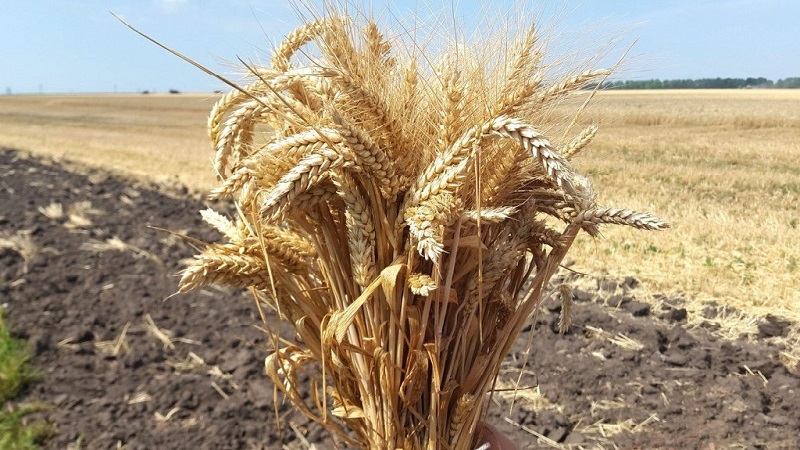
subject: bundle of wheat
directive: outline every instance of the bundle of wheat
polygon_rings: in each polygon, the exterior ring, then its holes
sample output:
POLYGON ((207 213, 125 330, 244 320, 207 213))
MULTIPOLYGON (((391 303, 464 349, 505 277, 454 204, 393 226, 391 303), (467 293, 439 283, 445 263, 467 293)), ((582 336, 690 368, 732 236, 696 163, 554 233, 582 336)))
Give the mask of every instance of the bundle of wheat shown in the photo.
POLYGON ((668 225, 649 214, 598 207, 589 182, 573 170, 569 162, 596 134, 594 125, 557 150, 535 125, 557 101, 606 76, 608 71, 592 71, 545 84, 542 54, 533 27, 512 45, 509 52, 489 57, 462 44, 434 58, 413 45, 392 49, 401 39, 387 40, 372 20, 360 25, 346 16, 334 14, 299 27, 275 50, 270 67, 249 67, 253 83, 224 95, 211 111, 208 129, 216 151, 214 168, 221 182, 211 198, 234 198, 239 214, 233 221, 208 209, 202 217, 228 237, 228 244, 210 244, 182 274, 181 293, 211 282, 251 288, 260 307, 270 307, 297 329, 294 342, 274 335, 275 351, 265 359, 266 373, 298 409, 348 443, 365 448, 408 449, 469 448, 504 355, 545 294, 549 282, 580 230, 596 235, 599 225, 611 223, 655 231, 668 225), (307 403, 298 390, 298 373, 312 370, 311 398, 307 403))

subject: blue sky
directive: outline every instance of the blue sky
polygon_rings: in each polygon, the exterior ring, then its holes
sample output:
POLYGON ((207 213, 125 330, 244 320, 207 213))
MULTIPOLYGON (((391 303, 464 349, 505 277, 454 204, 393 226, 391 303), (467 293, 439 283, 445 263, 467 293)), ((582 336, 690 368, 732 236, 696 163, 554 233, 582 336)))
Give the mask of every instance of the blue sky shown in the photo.
MULTIPOLYGON (((220 83, 134 34, 111 16, 111 10, 146 33, 216 71, 233 75, 237 55, 246 60, 267 60, 272 44, 300 23, 296 12, 288 2, 269 0, 4 0, 0 23, 0 93, 73 92, 123 92, 179 90, 205 92, 224 88, 220 83)), ((684 0, 662 1, 638 0, 555 0, 533 1, 424 0, 404 2, 350 0, 370 6, 377 13, 385 12, 388 3, 395 17, 407 17, 416 7, 424 17, 457 17, 470 30, 476 26, 476 17, 488 14, 502 16, 498 11, 514 11, 514 5, 525 7, 557 43, 561 38, 576 47, 596 48, 613 36, 619 39, 604 63, 614 62, 630 43, 639 38, 619 78, 630 79, 652 78, 763 77, 775 80, 800 75, 800 0, 684 0), (588 35, 577 30, 593 30, 588 35)))

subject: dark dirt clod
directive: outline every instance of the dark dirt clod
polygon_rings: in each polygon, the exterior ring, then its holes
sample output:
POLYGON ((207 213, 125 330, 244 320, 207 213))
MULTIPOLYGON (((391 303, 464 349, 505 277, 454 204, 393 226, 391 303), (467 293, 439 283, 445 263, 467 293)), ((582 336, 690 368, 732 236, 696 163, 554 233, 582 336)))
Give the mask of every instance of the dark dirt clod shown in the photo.
POLYGON ((767 315, 766 320, 758 325, 759 333, 759 337, 763 338, 768 337, 784 337, 788 335, 789 329, 791 323, 772 315, 767 315))
POLYGON ((647 316, 650 314, 651 308, 650 304, 638 301, 631 301, 624 304, 623 308, 628 311, 633 315, 638 317, 647 316))
POLYGON ((686 320, 688 316, 688 311, 684 308, 677 308, 675 309, 671 309, 667 315, 666 319, 672 322, 681 322, 686 320))
MULTIPOLYGON (((148 227, 153 226, 189 233, 208 242, 219 239, 201 221, 197 212, 205 207, 200 199, 168 196, 154 186, 136 185, 103 173, 75 174, 52 163, 23 158, 16 151, 0 150, 0 223, 6 232, 29 230, 40 251, 23 274, 24 261, 14 251, 0 251, 0 302, 13 332, 29 337, 40 379, 21 396, 20 402, 43 402, 51 406, 39 415, 56 426, 56 432, 45 448, 62 449, 81 440, 83 448, 115 448, 119 442, 129 449, 260 448, 304 448, 289 424, 320 448, 330 448, 333 443, 324 431, 279 402, 276 420, 272 387, 260 368, 269 349, 250 299, 239 292, 211 289, 164 300, 176 290, 179 260, 195 253, 186 243, 148 227), (103 214, 91 215, 92 227, 69 230, 64 219, 48 219, 36 209, 56 201, 67 206, 86 199, 103 214), (141 251, 93 251, 81 247, 90 239, 105 240, 115 236, 141 251), (144 326, 148 314, 161 330, 172 332, 174 349, 161 343, 144 326), (208 373, 215 364, 225 376, 208 373), (128 323, 124 341, 118 339, 128 323)), ((501 376, 513 381, 524 368, 520 386, 538 386, 552 406, 535 409, 520 398, 509 415, 509 399, 495 395, 501 406, 490 408, 489 419, 525 448, 547 448, 530 433, 505 421, 503 417, 566 446, 642 448, 796 448, 800 427, 800 379, 779 363, 779 350, 767 342, 723 341, 704 328, 685 329, 685 310, 674 309, 656 318, 648 304, 635 299, 636 279, 597 282, 603 295, 576 289, 571 332, 558 334, 559 307, 540 311, 535 328, 526 328, 512 349, 501 376), (531 332, 533 345, 527 367, 521 365, 531 332), (617 305, 602 304, 612 295, 617 305)), ((788 325, 773 318, 760 325, 761 337, 784 336, 788 325)))

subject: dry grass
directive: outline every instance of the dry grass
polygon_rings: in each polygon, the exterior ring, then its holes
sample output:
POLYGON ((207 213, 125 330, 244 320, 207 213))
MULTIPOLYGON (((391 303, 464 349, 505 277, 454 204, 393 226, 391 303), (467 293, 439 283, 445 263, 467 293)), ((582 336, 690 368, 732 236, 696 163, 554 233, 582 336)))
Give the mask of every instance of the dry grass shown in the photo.
POLYGON ((12 233, 4 230, 0 232, 0 250, 7 249, 16 253, 23 259, 24 263, 21 270, 22 274, 27 273, 29 263, 41 250, 31 237, 31 230, 22 230, 12 233))
POLYGON ((36 209, 44 215, 49 219, 54 220, 60 219, 64 214, 62 203, 52 202, 47 206, 40 206, 36 209))
POLYGON ((590 332, 593 337, 602 340, 606 340, 624 349, 637 352, 644 348, 643 344, 622 333, 612 334, 603 330, 603 329, 588 325, 583 327, 590 332))
POLYGON ((143 326, 146 332, 162 343, 163 349, 175 350, 175 346, 171 331, 169 330, 159 328, 149 314, 145 314, 144 319, 144 324, 143 326))
POLYGON ((124 326, 117 338, 113 340, 101 341, 95 343, 95 348, 105 353, 112 355, 116 357, 122 352, 124 353, 128 351, 127 333, 130 327, 130 322, 127 322, 124 326))
POLYGON ((138 256, 147 258, 158 264, 161 264, 160 259, 155 255, 142 249, 123 241, 118 236, 114 236, 103 241, 94 239, 90 239, 80 245, 80 249, 92 252, 99 253, 108 251, 131 252, 138 256))

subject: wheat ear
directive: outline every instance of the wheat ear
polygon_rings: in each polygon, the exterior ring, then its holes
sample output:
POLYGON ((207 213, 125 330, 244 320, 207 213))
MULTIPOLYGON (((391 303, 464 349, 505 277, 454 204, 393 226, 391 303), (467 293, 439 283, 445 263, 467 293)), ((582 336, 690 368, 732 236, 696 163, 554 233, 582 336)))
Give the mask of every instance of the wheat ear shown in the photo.
POLYGON ((274 218, 283 211, 296 196, 307 191, 326 177, 329 171, 354 166, 354 157, 349 152, 337 146, 335 150, 325 146, 302 158, 299 163, 280 179, 273 189, 266 193, 261 208, 261 215, 269 220, 274 218))
POLYGON ((482 140, 495 136, 513 139, 520 143, 524 149, 533 155, 547 175, 560 187, 569 194, 575 195, 576 191, 572 184, 572 171, 567 161, 554 149, 546 138, 533 127, 520 120, 507 117, 500 117, 491 120, 479 127, 473 127, 452 145, 449 150, 435 159, 423 172, 409 193, 410 197, 409 207, 415 205, 442 191, 454 192, 460 185, 459 178, 468 166, 469 159, 479 147, 482 140))
POLYGON ((606 208, 604 209, 592 209, 579 212, 573 219, 576 223, 597 225, 602 224, 612 224, 625 225, 644 230, 660 230, 669 228, 669 224, 661 219, 648 213, 642 213, 626 209, 606 208))
POLYGON ((595 80, 608 76, 612 71, 608 69, 601 69, 599 70, 588 71, 563 80, 551 86, 543 92, 541 96, 545 101, 553 100, 563 96, 563 95, 577 92, 595 80))
POLYGON ((383 197, 388 200, 394 199, 401 188, 401 179, 396 170, 395 165, 378 143, 373 140, 369 133, 345 120, 337 114, 332 118, 339 127, 337 131, 352 152, 359 166, 370 175, 375 177, 383 197))
MULTIPOLYGON (((335 133, 330 134, 322 133, 318 130, 305 130, 271 143, 266 147, 247 158, 243 163, 241 167, 224 180, 221 185, 211 191, 209 199, 218 199, 231 196, 253 180, 258 180, 261 188, 272 186, 278 179, 267 178, 268 174, 272 172, 276 161, 283 163, 296 164, 305 155, 311 154, 326 146, 332 141, 341 142, 341 138, 335 133)), ((241 200, 244 204, 251 199, 248 195, 241 200)))
POLYGON ((384 60, 391 51, 391 45, 384 37, 374 20, 369 20, 364 30, 367 46, 367 54, 372 58, 379 62, 384 60))
POLYGON ((290 58, 299 50, 321 34, 324 28, 321 20, 317 20, 303 25, 297 28, 284 38, 280 45, 274 52, 271 61, 271 67, 275 70, 282 72, 287 72, 290 68, 290 58))
POLYGON ((573 298, 573 292, 571 288, 568 284, 561 284, 558 288, 558 292, 562 305, 558 327, 561 334, 565 333, 568 331, 572 321, 573 298))
POLYGON ((262 257, 242 254, 220 246, 214 246, 197 256, 195 262, 184 270, 179 285, 179 293, 187 292, 204 285, 217 284, 222 284, 234 287, 254 286, 258 289, 267 289, 269 285, 269 280, 267 276, 266 263, 262 257))
POLYGON ((534 95, 542 82, 542 72, 535 68, 542 56, 540 49, 536 48, 537 36, 535 27, 531 26, 526 33, 525 37, 520 46, 520 50, 512 66, 511 71, 500 93, 498 103, 493 112, 493 116, 512 115, 518 112, 534 95))
POLYGON ((345 203, 345 212, 348 235, 348 241, 351 266, 354 279, 361 288, 365 288, 372 282, 376 275, 374 250, 375 246, 375 229, 371 215, 371 211, 368 205, 351 176, 345 172, 337 172, 331 179, 340 197, 345 203))
POLYGON ((568 160, 573 158, 579 154, 592 140, 595 136, 598 130, 597 125, 590 125, 578 134, 560 153, 568 160))
POLYGON ((212 226, 225 236, 232 241, 242 241, 244 238, 239 228, 227 218, 218 212, 208 208, 200 212, 202 219, 207 223, 212 226))
POLYGON ((219 141, 219 135, 221 131, 220 127, 223 122, 225 115, 236 105, 244 101, 246 98, 239 90, 233 90, 223 95, 214 105, 209 115, 207 126, 209 138, 214 145, 219 141))

